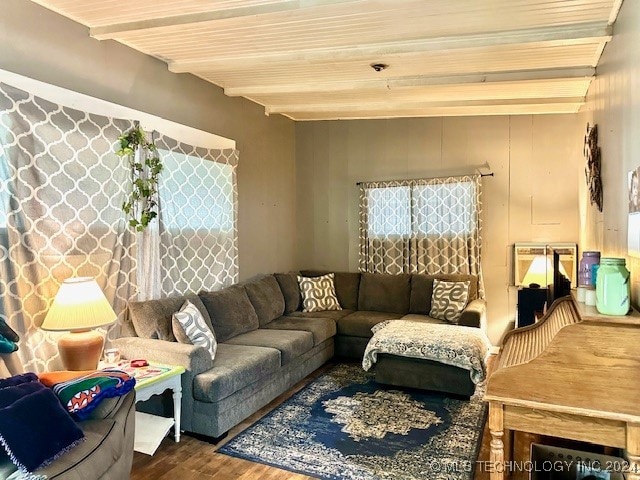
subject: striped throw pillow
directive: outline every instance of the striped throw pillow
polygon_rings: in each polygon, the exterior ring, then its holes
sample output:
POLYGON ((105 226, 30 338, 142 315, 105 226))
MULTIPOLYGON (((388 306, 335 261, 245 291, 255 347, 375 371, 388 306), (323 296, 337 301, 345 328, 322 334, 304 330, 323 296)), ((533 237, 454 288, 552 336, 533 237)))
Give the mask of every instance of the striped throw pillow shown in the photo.
POLYGON ((435 279, 434 281, 431 305, 431 309, 429 315, 434 318, 444 320, 452 323, 457 324, 462 313, 468 302, 470 281, 458 282, 452 282, 435 279))
POLYGON ((335 310, 342 310, 336 294, 334 283, 334 274, 331 273, 316 277, 306 277, 298 276, 298 282, 300 287, 300 291, 302 296, 303 312, 313 312, 335 310))
POLYGON ((172 329, 177 340, 181 343, 189 343, 195 345, 204 347, 210 354, 212 359, 214 359, 217 351, 217 341, 214 333, 207 325, 202 315, 195 305, 187 300, 182 306, 179 312, 174 313, 172 317, 172 329))

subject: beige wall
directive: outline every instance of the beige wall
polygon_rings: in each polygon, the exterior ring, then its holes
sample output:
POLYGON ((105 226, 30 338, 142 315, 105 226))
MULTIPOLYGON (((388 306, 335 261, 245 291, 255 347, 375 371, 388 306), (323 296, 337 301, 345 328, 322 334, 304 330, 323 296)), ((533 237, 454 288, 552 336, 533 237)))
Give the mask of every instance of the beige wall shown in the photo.
POLYGON ((245 279, 257 273, 293 269, 295 265, 295 200, 294 122, 278 115, 266 117, 263 108, 247 100, 224 96, 221 89, 191 75, 170 73, 164 63, 112 41, 99 42, 88 37, 88 29, 27 0, 3 0, 0 21, 0 68, 72 90, 162 117, 180 123, 236 140, 240 155, 238 174, 239 202, 239 246, 240 276, 245 279))
POLYGON ((600 250, 604 256, 618 256, 627 258, 627 265, 632 275, 632 301, 637 308, 640 299, 640 259, 627 256, 627 233, 628 211, 627 173, 640 166, 640 48, 640 1, 624 1, 615 26, 613 40, 606 46, 597 70, 597 78, 590 87, 585 112, 581 117, 583 128, 587 122, 597 123, 599 132, 599 144, 601 148, 603 189, 603 213, 599 212, 589 204, 587 192, 583 181, 580 187, 580 207, 581 241, 584 249, 600 250))
POLYGON ((581 167, 581 124, 577 115, 554 116, 476 117, 317 122, 296 123, 296 141, 298 204, 298 263, 302 267, 357 271, 358 264, 358 181, 415 178, 492 171, 496 176, 484 178, 484 210, 483 265, 489 312, 489 336, 496 344, 509 321, 515 318, 516 289, 511 286, 511 247, 514 242, 539 241, 578 241, 578 173, 581 167))

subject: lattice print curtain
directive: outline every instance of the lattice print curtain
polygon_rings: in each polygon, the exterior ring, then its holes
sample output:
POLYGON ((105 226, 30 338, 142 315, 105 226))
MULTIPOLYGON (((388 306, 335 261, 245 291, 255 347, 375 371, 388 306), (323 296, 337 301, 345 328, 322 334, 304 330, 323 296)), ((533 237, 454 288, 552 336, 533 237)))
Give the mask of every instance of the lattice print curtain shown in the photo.
POLYGON ((238 161, 238 152, 232 149, 218 150, 195 147, 181 143, 161 133, 155 142, 164 166, 159 185, 160 201, 159 246, 161 295, 166 296, 182 295, 187 292, 210 291, 234 284, 238 281, 237 212, 237 192, 236 169, 238 161))
MULTIPOLYGON (((56 345, 57 336, 39 329, 49 305, 63 280, 71 276, 94 276, 122 322, 128 300, 133 299, 135 284, 135 238, 120 207, 130 185, 128 167, 113 152, 120 133, 132 127, 132 122, 95 115, 60 106, 4 84, 0 84, 0 316, 21 335, 19 355, 27 370, 41 371, 60 368, 56 345)), ((118 335, 117 323, 109 332, 110 338, 118 335)))
POLYGON ((481 175, 398 181, 370 182, 360 184, 360 270, 366 272, 397 274, 402 273, 450 274, 471 274, 479 276, 479 294, 484 296, 481 266, 481 175))

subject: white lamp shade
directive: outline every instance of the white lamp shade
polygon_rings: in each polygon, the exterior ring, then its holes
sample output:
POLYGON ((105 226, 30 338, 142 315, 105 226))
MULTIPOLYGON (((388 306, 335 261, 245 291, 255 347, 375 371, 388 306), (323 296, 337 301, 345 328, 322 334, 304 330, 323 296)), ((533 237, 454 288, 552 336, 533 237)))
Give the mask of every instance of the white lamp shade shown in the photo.
POLYGON ((114 322, 117 316, 98 285, 92 277, 73 277, 65 280, 58 291, 41 327, 43 330, 56 331, 69 331, 86 330, 108 325, 114 322))

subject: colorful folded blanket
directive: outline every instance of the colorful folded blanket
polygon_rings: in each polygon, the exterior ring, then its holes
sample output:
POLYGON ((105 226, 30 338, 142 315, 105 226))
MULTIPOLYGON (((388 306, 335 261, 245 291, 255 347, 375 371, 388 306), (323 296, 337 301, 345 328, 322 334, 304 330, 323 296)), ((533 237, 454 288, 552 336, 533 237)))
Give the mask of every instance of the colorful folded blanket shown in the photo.
POLYGON ((135 387, 135 378, 122 371, 115 369, 106 369, 97 371, 85 372, 71 372, 67 371, 55 372, 40 375, 40 380, 46 385, 50 386, 65 408, 77 418, 81 420, 87 419, 93 411, 103 399, 125 395, 135 387))

